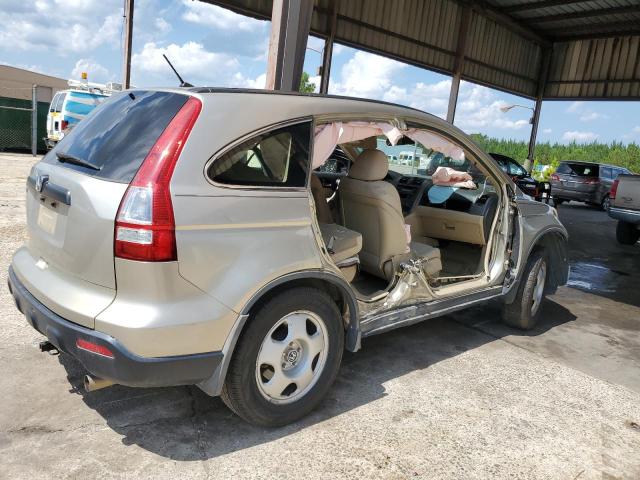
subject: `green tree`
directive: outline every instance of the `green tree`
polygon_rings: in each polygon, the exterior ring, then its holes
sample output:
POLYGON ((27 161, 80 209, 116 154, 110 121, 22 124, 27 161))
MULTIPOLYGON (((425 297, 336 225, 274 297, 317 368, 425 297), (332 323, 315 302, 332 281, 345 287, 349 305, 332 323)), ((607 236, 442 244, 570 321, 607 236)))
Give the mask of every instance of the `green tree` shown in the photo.
POLYGON ((304 93, 314 93, 315 91, 315 84, 309 81, 309 75, 307 72, 303 72, 301 78, 299 90, 299 92, 304 93))

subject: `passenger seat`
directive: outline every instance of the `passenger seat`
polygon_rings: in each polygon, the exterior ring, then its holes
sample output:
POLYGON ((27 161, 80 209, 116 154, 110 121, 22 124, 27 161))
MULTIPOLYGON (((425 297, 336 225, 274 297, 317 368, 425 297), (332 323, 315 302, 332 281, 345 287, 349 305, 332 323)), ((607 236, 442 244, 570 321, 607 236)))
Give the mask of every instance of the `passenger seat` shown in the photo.
MULTIPOLYGON (((390 281, 395 274, 397 265, 411 256, 407 250, 405 223, 398 192, 394 186, 384 180, 388 171, 388 159, 382 151, 375 149, 367 149, 362 152, 351 167, 348 176, 341 181, 340 187, 345 226, 362 234, 363 245, 360 255, 363 270, 371 274, 390 281)), ((409 246, 412 254, 423 261, 423 271, 427 276, 434 277, 441 271, 442 267, 439 249, 423 243, 412 242, 409 246)))

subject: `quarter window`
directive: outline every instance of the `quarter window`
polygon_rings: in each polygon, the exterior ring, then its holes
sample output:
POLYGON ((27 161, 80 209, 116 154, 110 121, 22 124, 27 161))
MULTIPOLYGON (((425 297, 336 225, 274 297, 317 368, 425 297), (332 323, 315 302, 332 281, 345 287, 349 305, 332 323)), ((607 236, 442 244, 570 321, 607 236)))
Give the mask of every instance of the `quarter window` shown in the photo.
POLYGON ((250 139, 233 148, 214 161, 208 169, 208 177, 218 183, 236 185, 283 187, 305 187, 309 163, 309 145, 311 132, 310 123, 302 123, 266 132, 250 139))

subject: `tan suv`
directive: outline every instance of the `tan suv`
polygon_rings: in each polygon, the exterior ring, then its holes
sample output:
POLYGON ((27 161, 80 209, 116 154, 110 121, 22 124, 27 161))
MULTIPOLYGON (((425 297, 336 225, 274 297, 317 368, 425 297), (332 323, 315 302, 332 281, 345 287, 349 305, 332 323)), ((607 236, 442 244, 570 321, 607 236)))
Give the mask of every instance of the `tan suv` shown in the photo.
POLYGON ((127 91, 113 96, 84 120, 33 168, 27 183, 28 242, 13 256, 8 283, 17 305, 32 326, 47 337, 41 349, 56 349, 77 358, 87 369, 86 387, 91 391, 114 383, 142 387, 195 384, 210 395, 220 395, 239 416, 258 425, 280 425, 296 420, 317 406, 338 374, 343 350, 358 351, 363 338, 496 298, 504 300, 504 321, 520 328, 531 328, 539 317, 544 296, 567 281, 566 233, 553 208, 528 198, 468 136, 435 116, 400 106, 364 100, 255 91, 195 88, 127 91), (420 162, 436 152, 447 157, 450 168, 419 176, 420 162), (401 150, 413 151, 412 164, 394 162, 401 150))

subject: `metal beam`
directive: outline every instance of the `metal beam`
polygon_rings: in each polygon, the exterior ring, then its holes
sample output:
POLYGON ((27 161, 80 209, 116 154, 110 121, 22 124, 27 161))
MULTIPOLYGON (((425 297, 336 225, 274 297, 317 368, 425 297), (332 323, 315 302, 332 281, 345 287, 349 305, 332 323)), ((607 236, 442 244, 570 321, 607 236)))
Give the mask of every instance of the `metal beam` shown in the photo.
POLYGON ((554 30, 548 30, 550 36, 557 41, 561 41, 564 39, 584 39, 614 37, 636 35, 640 34, 640 25, 638 21, 625 21, 623 22, 611 22, 573 27, 554 30))
POLYGON ((532 120, 532 125, 528 149, 528 156, 525 162, 524 168, 529 172, 532 170, 535 157, 535 150, 538 127, 544 93, 549 73, 552 54, 552 49, 544 49, 541 61, 540 70, 537 93, 532 120))
POLYGON ((528 3, 520 4, 502 8, 502 12, 503 11, 508 14, 551 7, 555 6, 564 5, 576 4, 583 3, 588 3, 589 0, 544 0, 542 1, 532 2, 528 3))
POLYGON ((460 83, 464 64, 466 50, 466 46, 469 27, 472 14, 470 6, 463 6, 457 33, 458 40, 454 65, 454 69, 451 86, 446 121, 452 124, 454 123, 455 113, 456 109, 460 83))
POLYGON ((132 39, 133 31, 134 0, 125 0, 124 13, 124 43, 122 76, 122 81, 123 89, 130 88, 131 61, 132 39))
POLYGON ((551 47, 551 42, 536 31, 518 19, 516 19, 505 13, 505 10, 496 10, 494 7, 483 0, 476 1, 458 0, 461 4, 469 6, 479 14, 499 24, 526 39, 534 42, 544 47, 551 47))
POLYGON ((555 42, 564 42, 580 40, 591 40, 605 38, 614 38, 634 36, 640 36, 640 26, 635 28, 616 31, 607 31, 595 33, 590 33, 566 34, 556 35, 552 37, 555 42))
MULTIPOLYGON (((616 7, 574 12, 558 14, 544 15, 528 17, 526 19, 526 23, 536 23, 536 24, 570 20, 582 19, 586 18, 599 17, 611 15, 616 15, 640 13, 640 5, 632 5, 630 6, 616 7)), ((597 24, 591 25, 597 27, 597 24)))
POLYGON ((273 0, 272 25, 268 57, 266 88, 273 90, 298 91, 300 83, 313 9, 313 0, 273 0))
POLYGON ((329 25, 327 29, 329 33, 325 41, 325 44, 323 52, 323 59, 321 75, 320 92, 322 94, 327 94, 330 78, 330 74, 334 41, 337 23, 337 16, 339 0, 331 0, 331 16, 329 25))

